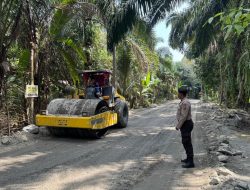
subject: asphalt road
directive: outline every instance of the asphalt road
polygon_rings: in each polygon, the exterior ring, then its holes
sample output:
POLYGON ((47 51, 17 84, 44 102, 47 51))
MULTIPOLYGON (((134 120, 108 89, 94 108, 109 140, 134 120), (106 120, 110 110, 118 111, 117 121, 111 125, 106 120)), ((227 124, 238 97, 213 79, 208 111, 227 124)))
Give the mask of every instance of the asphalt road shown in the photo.
MULTIPOLYGON (((23 190, 38 189, 56 189, 65 190, 72 189, 101 190, 110 189, 114 190, 133 189, 137 190, 142 189, 158 190, 165 189, 199 189, 208 182, 208 169, 204 135, 200 128, 195 127, 193 134, 193 140, 195 155, 196 168, 192 169, 182 169, 180 159, 184 157, 184 150, 181 144, 180 132, 175 130, 175 117, 178 101, 171 101, 154 108, 137 110, 131 112, 128 128, 122 129, 112 129, 104 139, 96 140, 48 137, 40 137, 31 142, 0 150, 0 189, 19 189, 23 190)), ((193 112, 193 118, 196 123, 196 114, 199 107, 198 101, 192 100, 193 112)))

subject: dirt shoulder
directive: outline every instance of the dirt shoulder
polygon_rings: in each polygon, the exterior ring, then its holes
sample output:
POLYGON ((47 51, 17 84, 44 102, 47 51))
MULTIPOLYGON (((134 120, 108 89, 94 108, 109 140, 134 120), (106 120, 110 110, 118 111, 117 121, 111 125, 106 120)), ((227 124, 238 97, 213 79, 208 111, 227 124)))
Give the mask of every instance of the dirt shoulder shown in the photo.
POLYGON ((210 167, 214 170, 213 175, 210 176, 211 180, 209 185, 206 186, 206 189, 223 189, 227 190, 234 189, 249 189, 250 185, 250 145, 249 147, 250 139, 250 125, 246 124, 245 120, 241 120, 241 115, 249 117, 247 113, 241 110, 237 110, 221 109, 218 105, 209 103, 201 103, 198 112, 196 126, 202 128, 204 132, 207 139, 207 146, 208 154, 210 158, 210 167))

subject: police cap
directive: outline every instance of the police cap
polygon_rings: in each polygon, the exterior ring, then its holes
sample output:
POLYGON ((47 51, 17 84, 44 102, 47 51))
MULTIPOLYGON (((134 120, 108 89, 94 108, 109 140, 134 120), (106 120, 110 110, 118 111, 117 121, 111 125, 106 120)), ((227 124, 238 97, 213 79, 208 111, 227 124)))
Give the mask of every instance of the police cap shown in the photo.
POLYGON ((180 86, 182 87, 178 88, 178 92, 185 95, 188 93, 188 88, 185 86, 180 86))

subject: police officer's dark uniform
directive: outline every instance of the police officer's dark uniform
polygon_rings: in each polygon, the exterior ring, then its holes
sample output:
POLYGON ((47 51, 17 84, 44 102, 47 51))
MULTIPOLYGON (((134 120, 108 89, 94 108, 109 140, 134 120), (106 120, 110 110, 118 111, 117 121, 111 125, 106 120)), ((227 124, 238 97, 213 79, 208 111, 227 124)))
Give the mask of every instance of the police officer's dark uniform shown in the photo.
POLYGON ((180 128, 182 139, 182 143, 184 148, 186 152, 187 158, 183 160, 180 161, 184 163, 185 163, 182 167, 186 168, 190 168, 194 167, 193 156, 194 156, 193 151, 193 149, 191 137, 191 133, 193 129, 193 124, 191 112, 191 105, 189 101, 186 97, 187 91, 187 89, 183 88, 179 88, 178 90, 181 100, 181 101, 179 104, 178 110, 177 113, 177 118, 178 124, 177 122, 176 130, 179 130, 180 128))

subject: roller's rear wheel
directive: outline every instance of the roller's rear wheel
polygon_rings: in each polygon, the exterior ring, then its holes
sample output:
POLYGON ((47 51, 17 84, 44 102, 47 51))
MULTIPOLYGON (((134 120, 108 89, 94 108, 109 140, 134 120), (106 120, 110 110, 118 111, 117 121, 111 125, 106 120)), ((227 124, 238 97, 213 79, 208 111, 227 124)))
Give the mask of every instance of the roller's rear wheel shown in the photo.
POLYGON ((118 124, 117 122, 116 127, 121 128, 126 128, 128 124, 129 110, 127 105, 125 101, 119 100, 117 100, 116 104, 114 109, 118 116, 118 124))

